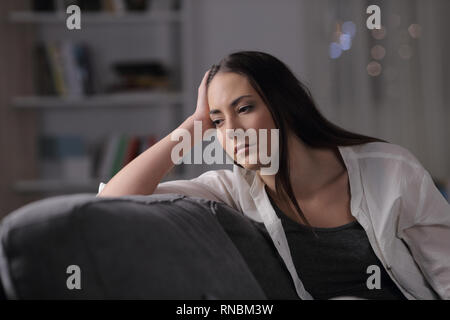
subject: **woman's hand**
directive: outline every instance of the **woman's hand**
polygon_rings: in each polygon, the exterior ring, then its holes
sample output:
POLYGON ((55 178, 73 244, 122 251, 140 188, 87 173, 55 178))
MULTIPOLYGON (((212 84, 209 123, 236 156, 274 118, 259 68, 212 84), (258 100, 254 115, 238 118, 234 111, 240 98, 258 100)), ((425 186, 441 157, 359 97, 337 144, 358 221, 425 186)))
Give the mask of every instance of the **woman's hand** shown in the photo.
MULTIPOLYGON (((180 143, 178 139, 173 139, 173 135, 180 136, 178 129, 186 130, 190 133, 191 141, 191 149, 197 143, 202 141, 205 130, 215 127, 210 118, 209 113, 209 106, 207 102, 206 89, 206 83, 209 73, 209 69, 204 76, 198 91, 198 96, 197 107, 194 114, 189 117, 177 128, 165 137, 149 148, 142 153, 118 172, 107 184, 98 196, 118 196, 134 194, 153 194, 163 177, 174 167, 175 163, 173 156, 173 150, 180 143), (195 129, 195 120, 202 122, 202 136, 196 138, 195 129)), ((185 148, 181 148, 181 152, 177 152, 176 156, 182 158, 185 154, 185 148)))
POLYGON ((202 122, 202 131, 204 132, 208 129, 214 129, 215 127, 211 119, 209 114, 210 110, 208 103, 207 96, 206 84, 209 73, 211 69, 209 69, 205 74, 200 85, 198 89, 198 96, 196 109, 192 117, 195 120, 202 122))

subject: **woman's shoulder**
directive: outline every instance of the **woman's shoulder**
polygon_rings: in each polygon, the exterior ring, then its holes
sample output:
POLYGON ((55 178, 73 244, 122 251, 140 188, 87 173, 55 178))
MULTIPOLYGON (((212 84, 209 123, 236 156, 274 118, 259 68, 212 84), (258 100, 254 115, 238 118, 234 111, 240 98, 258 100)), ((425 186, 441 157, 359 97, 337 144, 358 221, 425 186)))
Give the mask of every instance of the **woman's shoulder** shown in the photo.
POLYGON ((234 178, 233 172, 231 170, 227 169, 214 169, 216 170, 211 170, 204 172, 192 180, 201 181, 209 181, 213 182, 217 181, 228 182, 232 182, 234 178))
POLYGON ((417 158, 411 151, 404 147, 393 143, 383 142, 371 142, 367 143, 348 147, 352 152, 352 156, 360 160, 366 161, 365 160, 377 162, 388 162, 395 163, 404 164, 413 168, 417 169, 421 169, 423 168, 420 162, 417 158))
POLYGON ((205 185, 207 185, 213 188, 219 188, 226 190, 232 194, 238 194, 242 192, 247 187, 251 184, 252 177, 246 174, 241 171, 234 168, 233 170, 227 169, 220 169, 210 170, 205 172, 190 181, 200 182, 205 185))
POLYGON ((228 169, 220 169, 210 170, 203 173, 194 179, 199 181, 206 180, 210 181, 216 179, 220 180, 224 183, 228 183, 235 186, 244 182, 251 183, 255 177, 255 172, 251 170, 244 169, 234 165, 232 170, 228 169))

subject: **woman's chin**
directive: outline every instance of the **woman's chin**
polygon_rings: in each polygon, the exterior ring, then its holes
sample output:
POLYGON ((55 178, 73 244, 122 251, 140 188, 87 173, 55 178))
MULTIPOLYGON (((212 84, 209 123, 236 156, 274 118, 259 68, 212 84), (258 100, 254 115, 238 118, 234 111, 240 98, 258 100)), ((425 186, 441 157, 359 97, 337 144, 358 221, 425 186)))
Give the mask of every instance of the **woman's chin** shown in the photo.
POLYGON ((261 166, 259 163, 254 163, 249 161, 249 157, 245 157, 244 159, 235 159, 236 163, 237 163, 243 167, 248 170, 259 170, 261 166))
POLYGON ((257 164, 241 164, 245 169, 250 170, 256 171, 260 169, 260 166, 257 164))

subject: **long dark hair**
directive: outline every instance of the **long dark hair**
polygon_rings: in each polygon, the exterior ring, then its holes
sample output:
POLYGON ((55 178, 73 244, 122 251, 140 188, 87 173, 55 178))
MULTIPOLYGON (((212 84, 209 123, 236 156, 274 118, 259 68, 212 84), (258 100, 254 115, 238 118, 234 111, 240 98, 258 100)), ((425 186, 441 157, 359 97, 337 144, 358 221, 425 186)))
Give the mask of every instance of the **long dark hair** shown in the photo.
MULTIPOLYGON (((293 203, 300 218, 310 225, 299 206, 293 192, 290 180, 288 157, 287 138, 288 128, 307 145, 314 148, 328 148, 337 149, 337 146, 348 146, 374 142, 385 142, 383 140, 347 131, 328 121, 319 111, 307 87, 299 81, 289 68, 277 58, 267 53, 255 51, 240 51, 229 54, 216 65, 212 65, 207 82, 207 87, 218 72, 232 72, 245 76, 266 104, 270 111, 276 126, 279 130, 279 143, 280 161, 279 169, 275 177, 276 194, 285 200, 289 199, 293 203)), ((242 166, 234 161, 236 165, 242 166)))

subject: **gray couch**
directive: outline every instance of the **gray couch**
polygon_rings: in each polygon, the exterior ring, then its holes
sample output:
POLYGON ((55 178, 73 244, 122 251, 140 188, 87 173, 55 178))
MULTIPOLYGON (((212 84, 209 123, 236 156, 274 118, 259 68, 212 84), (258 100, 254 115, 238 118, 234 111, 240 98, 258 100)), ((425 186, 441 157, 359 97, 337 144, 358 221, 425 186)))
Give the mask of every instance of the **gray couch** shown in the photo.
POLYGON ((3 219, 0 226, 0 276, 4 297, 8 299, 237 299, 298 299, 292 280, 263 225, 247 218, 243 215, 225 204, 203 199, 174 194, 142 196, 138 195, 118 197, 97 197, 93 194, 77 194, 49 198, 31 203, 14 211, 3 219), (72 286, 78 281, 80 288, 72 286))

